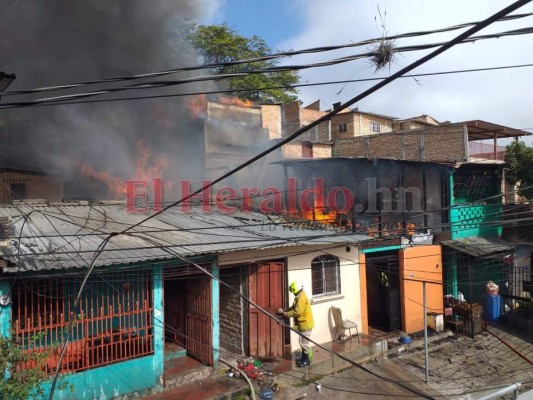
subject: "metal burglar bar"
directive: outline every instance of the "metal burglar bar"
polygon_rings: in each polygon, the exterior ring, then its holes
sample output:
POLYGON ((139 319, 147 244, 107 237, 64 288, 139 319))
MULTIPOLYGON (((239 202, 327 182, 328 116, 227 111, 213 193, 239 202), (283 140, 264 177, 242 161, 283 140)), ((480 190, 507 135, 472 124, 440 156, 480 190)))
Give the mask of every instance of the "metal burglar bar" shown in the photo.
MULTIPOLYGON (((57 368, 64 338, 71 320, 75 319, 72 329, 71 335, 61 367, 62 372, 74 372, 122 361, 153 353, 153 316, 152 271, 140 271, 116 273, 93 273, 80 300, 78 311, 74 307, 74 301, 82 279, 77 277, 42 280, 17 280, 13 287, 13 306, 12 311, 13 333, 18 343, 26 348, 28 352, 45 353, 42 368, 51 373, 57 368)), ((21 370, 38 366, 36 360, 19 364, 21 370)))
POLYGON ((529 332, 533 332, 533 270, 531 265, 515 266, 511 256, 504 258, 505 278, 505 285, 499 290, 502 298, 501 321, 504 323, 529 332))
POLYGON ((323 255, 313 259, 311 264, 312 268, 312 289, 313 297, 320 297, 340 293, 341 289, 340 276, 340 266, 338 258, 330 255, 323 255))

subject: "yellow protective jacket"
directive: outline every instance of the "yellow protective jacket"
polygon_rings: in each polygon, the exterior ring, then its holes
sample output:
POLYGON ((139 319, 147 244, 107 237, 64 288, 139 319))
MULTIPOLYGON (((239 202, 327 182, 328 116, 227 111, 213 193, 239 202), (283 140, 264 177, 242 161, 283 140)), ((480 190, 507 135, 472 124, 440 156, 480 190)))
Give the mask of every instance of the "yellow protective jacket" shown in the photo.
POLYGON ((302 288, 295 297, 293 305, 288 312, 288 316, 294 318, 296 330, 300 331, 304 331, 311 330, 314 326, 314 322, 310 302, 306 294, 302 288))

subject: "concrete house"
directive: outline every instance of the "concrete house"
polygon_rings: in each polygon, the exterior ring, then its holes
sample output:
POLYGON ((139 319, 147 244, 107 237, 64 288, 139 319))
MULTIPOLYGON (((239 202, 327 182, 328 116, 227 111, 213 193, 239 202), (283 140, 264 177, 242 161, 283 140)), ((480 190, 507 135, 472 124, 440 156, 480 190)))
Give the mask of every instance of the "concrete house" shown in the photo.
MULTIPOLYGON (((337 140, 390 132, 392 131, 394 117, 352 109, 346 109, 335 115, 331 119, 320 124, 306 132, 290 143, 283 146, 281 154, 282 159, 307 158, 324 158, 331 157, 333 153, 333 145, 337 140)), ((293 133, 304 126, 327 114, 329 110, 321 110, 321 102, 317 101, 302 108, 298 102, 287 103, 281 106, 282 124, 282 137, 293 133)), ((339 107, 341 103, 335 103, 333 107, 339 107)))
MULTIPOLYGON (((435 244, 442 244, 445 255, 443 260, 445 275, 444 292, 456 298, 466 298, 470 302, 483 302, 486 281, 494 280, 506 288, 510 288, 507 276, 513 275, 507 258, 513 253, 513 246, 499 240, 502 230, 504 193, 510 189, 505 182, 504 158, 505 148, 498 141, 526 136, 528 132, 480 120, 472 120, 459 123, 439 122, 433 118, 424 116, 394 121, 393 132, 339 139, 334 142, 333 157, 355 157, 380 160, 384 159, 413 161, 450 167, 440 179, 441 189, 426 188, 426 196, 441 196, 442 214, 441 227, 445 228, 435 238, 435 244)), ((512 303, 513 293, 501 293, 512 303)), ((431 179, 425 182, 435 182, 431 179)))
MULTIPOLYGON (((335 340, 335 327, 329 310, 332 305, 342 308, 346 318, 362 323, 359 258, 357 243, 370 239, 367 235, 326 229, 318 230, 291 223, 285 218, 249 211, 239 211, 229 214, 193 206, 188 210, 172 209, 144 222, 145 214, 126 211, 124 203, 73 203, 8 206, 0 207, 0 220, 2 225, 0 294, 4 300, 0 317, 0 332, 3 336, 14 335, 28 352, 47 353, 44 362, 40 367, 51 375, 60 367, 66 382, 74 384, 74 392, 56 390, 54 398, 95 398, 119 396, 127 393, 152 391, 180 383, 173 374, 178 364, 189 359, 212 370, 218 367, 220 359, 229 353, 239 356, 288 357, 298 348, 298 342, 288 329, 264 314, 261 309, 274 313, 279 308, 289 307, 292 301, 287 288, 292 279, 299 281, 313 297, 315 317, 319 323, 312 338, 321 344, 335 340), (79 302, 75 302, 85 277, 87 277, 79 302), (64 346, 66 351, 61 363, 58 355, 64 346), (123 234, 117 234, 130 226, 136 227, 123 234), (105 247, 98 247, 113 233, 105 247), (94 270, 87 275, 88 265, 94 265, 94 270)), ((24 363, 16 368, 31 368, 38 364, 24 363)))
POLYGON ((363 332, 402 330, 409 333, 423 330, 422 291, 422 280, 430 281, 428 291, 428 307, 432 312, 443 313, 443 285, 442 250, 440 245, 433 245, 433 238, 446 232, 447 213, 442 213, 449 203, 448 180, 451 168, 442 164, 358 158, 329 158, 318 160, 288 160, 283 163, 286 176, 286 203, 291 214, 327 224, 342 226, 347 230, 371 236, 375 240, 359 245, 362 323, 363 332))

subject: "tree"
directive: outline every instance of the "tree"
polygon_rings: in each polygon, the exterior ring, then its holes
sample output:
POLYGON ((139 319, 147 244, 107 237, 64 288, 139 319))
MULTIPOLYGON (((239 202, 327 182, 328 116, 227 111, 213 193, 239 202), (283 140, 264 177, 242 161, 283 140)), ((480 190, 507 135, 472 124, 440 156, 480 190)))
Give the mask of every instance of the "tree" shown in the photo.
POLYGON ((505 159, 507 171, 506 176, 507 181, 512 184, 517 184, 518 188, 518 194, 528 199, 533 199, 533 148, 528 146, 522 141, 518 142, 514 142, 507 146, 506 151, 505 159))
MULTIPOLYGON (((24 400, 36 398, 41 398, 44 394, 42 385, 49 381, 50 377, 46 370, 47 365, 46 361, 52 354, 54 350, 57 350, 57 345, 53 345, 51 348, 39 349, 39 347, 43 342, 45 335, 41 333, 33 336, 27 339, 26 346, 13 334, 9 337, 0 336, 0 380, 0 399, 24 400), (30 350, 27 349, 38 349, 40 351, 30 350)), ((58 389, 63 390, 68 389, 73 392, 75 386, 64 381, 64 375, 60 375, 58 381, 59 382, 58 389)))
MULTIPOLYGON (((198 52, 203 59, 204 64, 230 63, 234 61, 266 56, 271 54, 271 50, 263 39, 255 35, 249 38, 239 35, 227 25, 191 25, 184 36, 198 52)), ((235 77, 228 79, 228 89, 236 91, 232 94, 242 99, 262 103, 285 103, 297 100, 296 89, 290 86, 299 82, 299 75, 293 71, 283 71, 279 72, 257 73, 235 77), (247 89, 255 89, 255 90, 240 92, 247 89)), ((237 73, 274 67, 280 62, 276 59, 243 64, 222 66, 213 68, 215 74, 237 73)))

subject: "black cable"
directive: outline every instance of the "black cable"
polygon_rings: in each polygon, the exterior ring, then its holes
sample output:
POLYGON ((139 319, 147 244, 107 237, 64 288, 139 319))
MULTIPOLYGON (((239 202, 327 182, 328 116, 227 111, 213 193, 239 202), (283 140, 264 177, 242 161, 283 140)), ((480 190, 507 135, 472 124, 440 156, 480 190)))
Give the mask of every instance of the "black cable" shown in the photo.
MULTIPOLYGON (((131 97, 78 101, 70 101, 28 105, 24 107, 41 107, 76 104, 85 104, 106 102, 127 101, 166 98, 181 97, 199 95, 257 92, 265 90, 281 89, 303 87, 308 87, 347 83, 369 82, 387 79, 384 77, 378 78, 370 78, 346 80, 299 84, 280 86, 273 86, 257 88, 242 89, 205 91, 181 93, 162 95, 158 95, 131 97)), ((516 65, 493 67, 460 70, 444 71, 431 73, 407 74, 398 78, 412 78, 453 74, 499 70, 529 67, 533 66, 533 64, 521 64, 516 65)), ((533 129, 533 128, 526 128, 522 130, 533 129)), ((3 108, 0 105, 0 110, 3 108)))
MULTIPOLYGON (((190 83, 225 79, 257 74, 281 72, 294 71, 335 65, 365 58, 373 57, 376 52, 367 52, 322 62, 300 65, 290 65, 276 66, 260 69, 234 73, 228 73, 188 78, 170 81, 157 81, 115 88, 104 88, 96 91, 65 95, 19 102, 4 103, 0 109, 11 109, 40 104, 53 103, 79 99, 124 91, 148 89, 168 87, 190 83)), ((529 34, 533 34, 533 27, 491 34, 483 35, 463 39, 455 44, 461 44, 472 43, 481 40, 491 39, 510 36, 529 34)), ((447 45, 446 42, 398 47, 394 49, 395 53, 407 52, 425 50, 447 45)))
MULTIPOLYGON (((285 144, 291 141, 309 129, 328 119, 337 114, 342 110, 354 104, 364 98, 406 73, 435 57, 475 33, 502 17, 530 2, 530 0, 519 0, 463 33, 440 48, 425 56, 397 72, 390 77, 359 95, 353 98, 328 114, 305 127, 298 130, 284 140, 238 166, 215 180, 210 184, 193 194, 199 194, 210 187, 232 175, 285 144)), ((126 233, 143 223, 141 222, 132 225, 128 228, 118 233, 109 235, 101 244, 89 266, 88 270, 80 288, 75 304, 77 304, 85 283, 90 275, 101 252, 113 236, 126 233)), ((151 216, 144 219, 146 221, 176 205, 192 197, 192 194, 176 202, 151 216)), ((58 376, 59 371, 56 371, 51 387, 48 400, 52 400, 54 391, 58 376)), ((64 355, 66 348, 65 343, 60 358, 64 355)), ((199 269, 207 273, 200 267, 199 269)))
MULTIPOLYGON (((3 96, 27 94, 49 91, 69 89, 81 86, 104 83, 142 79, 195 70, 210 69, 224 67, 270 60, 282 57, 289 57, 302 54, 317 53, 322 52, 362 46, 380 42, 428 35, 435 33, 441 33, 461 29, 480 23, 478 22, 469 22, 448 27, 430 30, 407 33, 370 39, 346 44, 329 46, 324 46, 292 51, 280 52, 264 56, 222 63, 206 64, 189 67, 177 68, 164 71, 144 73, 139 74, 98 79, 63 85, 25 90, 1 92, 3 96)), ((498 22, 520 19, 533 15, 533 13, 523 13, 525 14, 508 15, 499 19, 498 22)))

